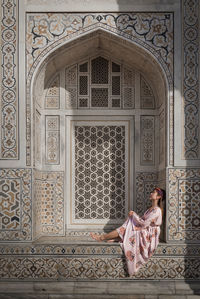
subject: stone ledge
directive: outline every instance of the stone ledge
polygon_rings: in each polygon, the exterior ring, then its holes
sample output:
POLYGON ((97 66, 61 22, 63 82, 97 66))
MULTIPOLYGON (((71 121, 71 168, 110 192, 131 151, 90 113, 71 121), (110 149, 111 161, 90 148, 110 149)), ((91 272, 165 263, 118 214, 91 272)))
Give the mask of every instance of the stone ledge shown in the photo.
MULTIPOLYGON (((26 243, 16 243, 12 242, 8 243, 0 243, 0 256, 17 255, 28 255, 32 256, 39 255, 53 255, 72 256, 79 255, 86 256, 90 254, 95 255, 109 255, 121 257, 123 253, 119 243, 113 243, 90 241, 83 241, 82 239, 74 240, 67 240, 62 238, 57 240, 59 242, 52 242, 48 239, 43 243, 28 242, 26 243)), ((175 257, 200 257, 200 248, 199 244, 178 244, 162 243, 160 242, 153 256, 164 257, 168 256, 175 257)))
POLYGON ((161 299, 174 298, 188 299, 193 298, 200 298, 200 296, 193 296, 196 295, 200 295, 200 281, 191 282, 181 281, 167 281, 167 282, 156 280, 158 281, 130 281, 114 280, 109 282, 105 280, 98 281, 83 280, 85 281, 77 280, 78 281, 56 282, 50 282, 52 283, 44 282, 0 282, 0 298, 73 298, 103 298, 117 298, 138 299, 142 298, 147 299, 157 298, 161 299))

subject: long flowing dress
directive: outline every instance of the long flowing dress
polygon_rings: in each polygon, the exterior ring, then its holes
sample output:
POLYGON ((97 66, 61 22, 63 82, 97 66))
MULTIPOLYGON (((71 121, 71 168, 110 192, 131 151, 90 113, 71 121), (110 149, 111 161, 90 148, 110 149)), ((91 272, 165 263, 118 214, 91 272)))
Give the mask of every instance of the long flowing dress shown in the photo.
POLYGON ((142 217, 139 217, 134 211, 133 215, 128 217, 124 224, 116 229, 122 241, 120 241, 120 245, 124 252, 126 259, 128 271, 130 276, 134 275, 148 260, 152 256, 158 245, 159 241, 160 230, 160 226, 162 223, 162 212, 159 207, 155 207, 147 210, 142 217))

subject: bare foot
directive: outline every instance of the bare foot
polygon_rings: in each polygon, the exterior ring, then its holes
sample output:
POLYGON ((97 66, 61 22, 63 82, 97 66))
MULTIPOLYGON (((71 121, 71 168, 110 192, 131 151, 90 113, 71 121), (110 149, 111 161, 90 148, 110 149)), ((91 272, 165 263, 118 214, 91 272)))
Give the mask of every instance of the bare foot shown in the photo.
POLYGON ((103 241, 105 240, 102 239, 102 235, 99 235, 94 233, 90 233, 90 236, 97 241, 100 241, 98 242, 103 241))
POLYGON ((106 241, 111 243, 114 242, 119 242, 123 240, 119 237, 116 237, 116 238, 108 240, 106 241))

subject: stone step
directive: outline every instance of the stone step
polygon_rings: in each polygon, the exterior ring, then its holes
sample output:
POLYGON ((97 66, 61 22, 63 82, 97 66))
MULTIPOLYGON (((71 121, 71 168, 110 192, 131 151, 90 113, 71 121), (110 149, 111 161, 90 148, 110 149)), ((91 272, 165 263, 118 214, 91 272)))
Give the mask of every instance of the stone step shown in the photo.
POLYGON ((110 281, 104 280, 98 281, 84 280, 76 280, 78 281, 56 282, 4 282, 0 282, 0 298, 19 298, 23 299, 34 298, 76 298, 91 299, 96 298, 103 299, 101 298, 132 299, 151 299, 155 298, 162 299, 185 299, 200 298, 200 285, 199 281, 192 282, 180 281, 148 281, 116 280, 110 281))

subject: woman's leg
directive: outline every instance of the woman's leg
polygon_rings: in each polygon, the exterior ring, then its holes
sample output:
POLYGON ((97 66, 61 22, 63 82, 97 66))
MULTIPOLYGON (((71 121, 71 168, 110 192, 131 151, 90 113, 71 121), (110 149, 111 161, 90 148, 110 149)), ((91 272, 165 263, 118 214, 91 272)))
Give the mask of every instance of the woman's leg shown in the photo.
POLYGON ((94 239, 98 241, 102 241, 112 239, 119 237, 119 235, 117 231, 115 230, 112 231, 106 234, 99 235, 94 233, 90 233, 91 237, 94 239))
POLYGON ((118 228, 106 234, 99 235, 94 233, 90 233, 90 236, 94 239, 98 241, 102 241, 107 240, 119 238, 119 242, 121 240, 123 240, 123 236, 125 232, 128 222, 130 218, 131 217, 128 217, 121 227, 118 228))

